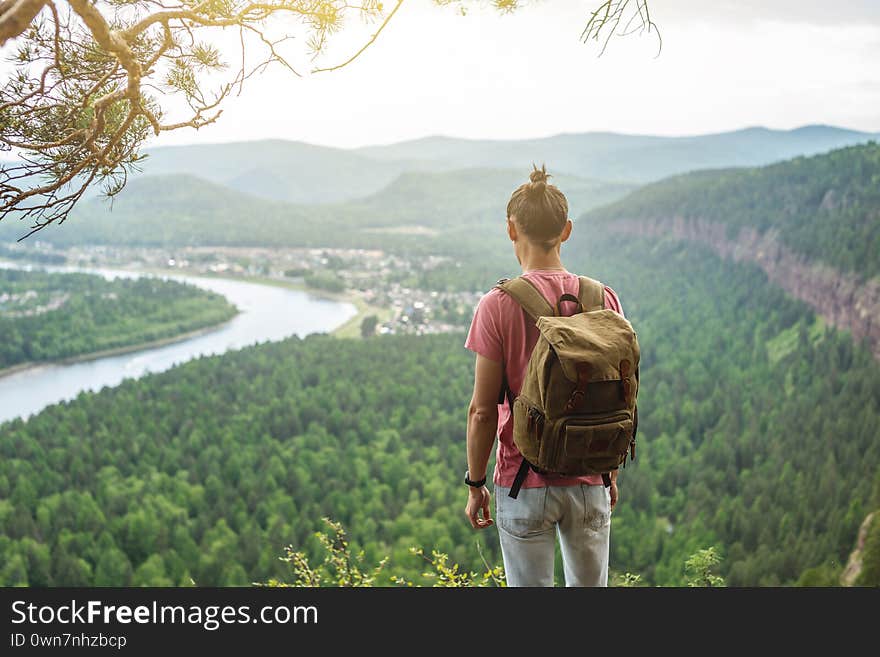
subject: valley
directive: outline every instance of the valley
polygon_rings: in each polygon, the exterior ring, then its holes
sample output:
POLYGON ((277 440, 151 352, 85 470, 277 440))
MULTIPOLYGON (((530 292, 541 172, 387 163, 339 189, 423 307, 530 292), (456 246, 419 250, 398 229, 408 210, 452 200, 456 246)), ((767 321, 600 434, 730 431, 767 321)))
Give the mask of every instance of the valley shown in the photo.
MULTIPOLYGON (((439 140, 417 145, 435 161, 432 167, 411 167, 364 196, 312 204, 244 195, 223 180, 179 179, 166 200, 156 196, 170 181, 146 176, 118 201, 119 214, 83 214, 6 253, 86 267, 122 267, 314 293, 354 301, 360 314, 349 318, 344 339, 315 330, 198 358, 53 405, 30 418, 0 424, 0 582, 14 584, 242 585, 288 575, 278 557, 289 544, 317 560, 324 516, 341 522, 368 564, 389 558, 387 577, 402 576, 423 584, 423 565, 409 548, 438 549, 466 569, 501 560, 495 533, 474 534, 461 518, 465 415, 473 381, 473 356, 462 347, 473 306, 494 281, 519 269, 504 231, 504 203, 526 171, 443 168, 455 160, 482 167, 519 165, 512 153, 522 145, 450 144, 439 140)), ((723 169, 676 175, 635 188, 645 171, 624 182, 602 182, 572 139, 561 189, 570 189, 574 234, 561 250, 567 268, 598 278, 615 288, 643 346, 639 458, 621 473, 621 502, 612 524, 612 574, 636 573, 646 585, 682 586, 684 560, 699 549, 714 547, 722 557, 720 572, 730 586, 833 585, 868 582, 844 571, 857 543, 865 579, 875 572, 866 517, 880 507, 880 371, 876 351, 880 158, 874 143, 809 156, 832 131, 798 131, 794 158, 757 168, 715 155, 723 169)), ((748 131, 727 136, 736 144, 763 143, 770 159, 777 137, 748 131)), ((415 154, 408 144, 396 150, 368 149, 358 155, 399 162, 415 154)))

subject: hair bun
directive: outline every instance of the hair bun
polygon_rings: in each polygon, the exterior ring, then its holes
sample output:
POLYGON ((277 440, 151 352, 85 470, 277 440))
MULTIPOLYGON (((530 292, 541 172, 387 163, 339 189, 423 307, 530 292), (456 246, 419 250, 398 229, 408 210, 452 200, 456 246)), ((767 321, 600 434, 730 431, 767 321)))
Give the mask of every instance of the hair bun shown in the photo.
POLYGON ((532 183, 536 183, 541 182, 545 183, 549 177, 546 171, 545 165, 542 165, 541 169, 539 169, 533 165, 533 170, 530 174, 529 178, 532 183))
POLYGON ((529 192, 534 195, 543 194, 546 188, 547 180, 550 176, 547 173, 544 163, 540 170, 533 163, 533 170, 530 174, 529 179, 530 179, 529 192))

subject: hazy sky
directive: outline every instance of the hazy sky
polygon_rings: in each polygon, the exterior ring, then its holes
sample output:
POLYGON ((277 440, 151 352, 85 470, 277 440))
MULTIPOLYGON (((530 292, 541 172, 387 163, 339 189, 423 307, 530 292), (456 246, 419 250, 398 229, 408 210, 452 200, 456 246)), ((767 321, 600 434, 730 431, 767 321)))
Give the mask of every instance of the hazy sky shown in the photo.
MULTIPOLYGON (((151 141, 151 145, 276 137, 344 147, 389 142, 435 134, 477 138, 521 138, 597 130, 674 135, 722 131, 754 125, 785 129, 811 123, 823 123, 880 132, 880 0, 652 0, 650 5, 663 37, 663 50, 656 59, 657 41, 653 35, 614 40, 600 59, 597 47, 578 41, 588 12, 599 0, 548 0, 533 3, 511 15, 500 15, 488 8, 471 10, 464 18, 451 9, 434 7, 429 0, 407 0, 381 37, 360 59, 341 71, 296 77, 280 66, 249 82, 242 95, 229 101, 219 122, 198 132, 185 129, 151 141)), ((327 65, 345 59, 356 44, 342 35, 322 60, 327 65)), ((367 38, 374 28, 353 24, 355 38, 367 38)), ((301 70, 310 70, 306 58, 299 57, 301 70)))

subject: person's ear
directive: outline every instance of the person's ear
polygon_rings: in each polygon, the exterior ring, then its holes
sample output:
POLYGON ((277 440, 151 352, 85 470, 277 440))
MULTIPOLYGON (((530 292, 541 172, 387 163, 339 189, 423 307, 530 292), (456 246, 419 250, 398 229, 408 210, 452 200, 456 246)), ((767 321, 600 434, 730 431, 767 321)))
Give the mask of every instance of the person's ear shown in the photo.
POLYGON ((568 240, 571 234, 572 228, 573 228, 573 224, 571 220, 567 218, 567 221, 560 236, 560 243, 568 240))
POLYGON ((510 240, 514 242, 516 241, 518 236, 516 227, 515 223, 511 217, 507 217, 507 232, 510 240))

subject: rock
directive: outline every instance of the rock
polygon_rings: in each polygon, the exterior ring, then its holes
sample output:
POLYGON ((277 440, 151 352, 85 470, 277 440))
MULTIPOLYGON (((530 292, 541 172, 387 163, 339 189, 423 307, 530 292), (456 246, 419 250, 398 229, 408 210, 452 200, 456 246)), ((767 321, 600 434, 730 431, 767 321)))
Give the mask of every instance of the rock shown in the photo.
POLYGON ((766 273, 770 281, 778 285, 789 294, 807 303, 832 326, 850 331, 856 343, 866 339, 875 357, 880 361, 880 278, 863 281, 854 274, 841 272, 830 266, 812 262, 782 245, 777 231, 771 229, 763 233, 751 227, 742 228, 734 239, 728 237, 726 224, 677 216, 672 218, 630 220, 621 219, 607 225, 610 231, 649 237, 670 236, 680 240, 694 241, 708 246, 721 256, 736 261, 746 260, 758 264, 766 273))
POLYGON ((841 586, 854 586, 862 570, 863 553, 868 534, 873 520, 877 513, 876 511, 869 514, 862 523, 859 530, 855 548, 851 554, 845 569, 841 576, 840 580, 841 586))

